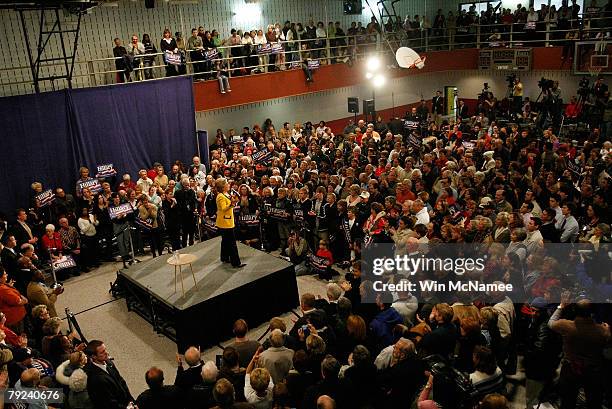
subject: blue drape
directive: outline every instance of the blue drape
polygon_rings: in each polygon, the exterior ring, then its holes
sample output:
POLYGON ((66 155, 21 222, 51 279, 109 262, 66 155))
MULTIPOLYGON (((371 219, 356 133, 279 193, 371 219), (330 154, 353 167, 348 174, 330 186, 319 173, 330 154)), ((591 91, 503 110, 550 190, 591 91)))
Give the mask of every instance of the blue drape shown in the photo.
POLYGON ((79 166, 88 166, 93 175, 97 165, 111 163, 120 174, 128 172, 135 179, 140 168, 148 168, 155 162, 161 162, 167 169, 177 159, 191 164, 191 157, 197 152, 192 82, 190 78, 173 78, 163 80, 114 86, 61 91, 42 94, 0 98, 0 182, 2 186, 0 197, 0 210, 11 215, 17 207, 27 206, 30 198, 30 184, 34 181, 41 181, 46 188, 62 187, 72 193, 79 166))

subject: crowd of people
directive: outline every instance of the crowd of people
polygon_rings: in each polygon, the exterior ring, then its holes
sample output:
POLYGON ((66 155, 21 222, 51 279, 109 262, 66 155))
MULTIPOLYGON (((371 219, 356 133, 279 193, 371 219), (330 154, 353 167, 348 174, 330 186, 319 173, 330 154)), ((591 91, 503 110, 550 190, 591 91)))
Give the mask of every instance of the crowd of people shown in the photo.
MULTIPOLYGON (((505 408, 508 378, 520 368, 526 372, 528 402, 560 399, 562 409, 574 408, 579 388, 584 387, 589 408, 609 400, 610 365, 603 355, 610 342, 610 310, 603 301, 612 299, 609 265, 612 142, 596 127, 564 141, 551 129, 493 117, 485 109, 470 113, 462 104, 458 120, 443 120, 439 91, 430 105, 424 101, 401 118, 352 123, 335 135, 324 121, 276 125, 270 119, 240 131, 218 129, 205 162, 195 155, 190 163, 153 164, 135 177, 114 172, 93 176, 82 166, 74 188, 54 187, 52 200, 45 200, 46 187, 34 181, 30 206, 16 210, 16 218, 1 222, 0 355, 9 372, 3 383, 19 389, 41 385, 65 387, 69 407, 124 408, 134 400, 140 409, 161 407, 280 408, 400 408, 417 399, 419 408, 458 407, 505 408), (163 371, 152 367, 145 376, 150 388, 135 400, 100 341, 82 342, 78 333, 63 334, 54 304, 64 287, 49 285, 52 274, 63 280, 115 259, 116 247, 125 267, 148 247, 154 257, 216 236, 216 180, 226 178, 235 201, 236 238, 246 244, 291 260, 298 274, 316 274, 327 283, 327 301, 308 293, 301 295, 302 316, 290 330, 280 319, 271 320, 269 338, 260 344, 245 337, 249 329, 244 321, 234 323, 235 343, 223 351, 220 368, 215 362, 202 362, 198 349, 190 348, 180 360, 174 387, 164 386, 163 371), (482 282, 512 284, 512 292, 465 293, 418 290, 374 293, 374 279, 397 285, 407 279, 389 273, 375 278, 363 256, 390 248, 394 255, 439 255, 441 244, 456 244, 461 250, 488 256, 484 269, 466 276, 482 282)), ((442 281, 453 273, 447 271, 417 272, 413 279, 442 281)))
POLYGON ((352 22, 349 28, 343 28, 339 22, 310 21, 306 24, 288 21, 268 25, 266 29, 233 29, 227 38, 215 29, 207 30, 202 26, 193 29, 187 39, 180 31, 174 34, 166 27, 159 44, 152 40, 149 34, 143 34, 141 39, 134 33, 126 46, 122 45, 121 39, 115 38, 113 52, 119 82, 154 78, 155 54, 162 51, 166 76, 185 75, 190 64, 195 81, 227 78, 229 69, 233 76, 303 67, 301 63, 311 59, 334 63, 348 61, 348 57, 368 50, 376 46, 377 39, 384 31, 391 42, 399 41, 419 51, 424 47, 426 36, 429 49, 456 47, 473 47, 478 42, 498 46, 510 40, 508 33, 513 30, 512 42, 531 41, 533 45, 543 45, 545 40, 566 40, 558 44, 566 45, 565 59, 570 60, 574 40, 601 39, 610 37, 609 28, 612 24, 612 1, 601 7, 595 0, 582 8, 573 0, 571 4, 565 0, 560 8, 543 4, 539 10, 519 4, 515 10, 494 7, 490 4, 478 14, 475 4, 458 12, 449 11, 446 16, 441 8, 433 18, 425 15, 406 16, 403 20, 398 16, 395 21, 389 18, 382 26, 374 16, 366 26, 359 22, 352 22), (547 39, 546 31, 553 33, 547 39))

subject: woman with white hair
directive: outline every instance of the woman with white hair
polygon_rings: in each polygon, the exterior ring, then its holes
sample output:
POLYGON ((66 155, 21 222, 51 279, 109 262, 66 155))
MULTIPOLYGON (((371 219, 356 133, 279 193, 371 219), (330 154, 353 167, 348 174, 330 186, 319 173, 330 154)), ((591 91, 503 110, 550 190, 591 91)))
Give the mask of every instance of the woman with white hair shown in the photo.
POLYGON ((52 224, 48 224, 45 228, 45 234, 42 238, 42 248, 50 260, 56 260, 60 258, 63 247, 62 246, 62 242, 59 233, 55 231, 55 226, 52 224))

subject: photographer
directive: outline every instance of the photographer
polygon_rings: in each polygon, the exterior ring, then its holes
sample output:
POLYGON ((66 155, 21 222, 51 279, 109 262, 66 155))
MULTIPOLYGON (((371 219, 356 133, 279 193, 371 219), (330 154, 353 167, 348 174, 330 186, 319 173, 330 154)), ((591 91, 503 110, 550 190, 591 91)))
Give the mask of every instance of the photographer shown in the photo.
POLYGON ((307 268, 305 264, 306 257, 308 250, 308 246, 306 241, 300 234, 299 230, 295 228, 290 234, 288 238, 287 246, 287 253, 290 260, 295 266, 296 275, 308 274, 309 270, 307 268))
POLYGON ((50 317, 57 317, 57 313, 55 308, 55 304, 58 296, 64 292, 64 286, 58 286, 53 289, 48 287, 45 283, 45 278, 43 272, 39 270, 36 270, 33 275, 27 287, 27 299, 34 305, 45 305, 49 312, 50 317))

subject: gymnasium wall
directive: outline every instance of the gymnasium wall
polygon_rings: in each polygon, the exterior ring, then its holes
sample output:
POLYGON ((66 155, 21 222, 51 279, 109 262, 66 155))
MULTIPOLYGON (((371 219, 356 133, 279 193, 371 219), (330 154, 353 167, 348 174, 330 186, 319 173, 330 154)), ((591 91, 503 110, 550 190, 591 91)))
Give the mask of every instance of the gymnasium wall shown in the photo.
MULTIPOLYGON (((217 29, 223 38, 229 37, 231 28, 264 28, 268 24, 287 20, 306 23, 311 19, 315 21, 340 21, 346 31, 352 21, 369 22, 372 15, 367 7, 361 15, 343 15, 341 0, 262 0, 255 1, 235 0, 174 0, 168 1, 156 0, 156 8, 146 9, 143 0, 120 0, 97 7, 83 17, 75 73, 75 86, 81 87, 92 85, 87 74, 87 60, 112 57, 113 39, 119 36, 125 43, 134 32, 140 36, 147 32, 158 46, 165 26, 173 32, 180 31, 185 38, 189 36, 191 28, 201 25, 210 30, 217 29)), ((15 80, 25 83, 8 87, 0 87, 0 95, 13 95, 33 92, 33 87, 27 83, 31 78, 27 54, 18 13, 11 10, 0 10, 0 56, 0 85, 15 80), (10 67, 25 67, 21 69, 3 70, 10 67)), ((400 15, 422 14, 432 5, 442 4, 443 0, 401 0, 396 6, 400 15)), ((39 19, 34 14, 25 13, 31 41, 37 38, 39 19)), ((61 43, 55 35, 48 44, 48 58, 61 56, 61 43)), ((76 16, 64 14, 62 22, 64 28, 76 28, 76 16)), ((114 66, 112 61, 93 64, 96 71, 112 70, 114 66)), ((112 73, 97 79, 97 85, 114 83, 115 79, 112 73)), ((50 70, 49 74, 59 74, 63 68, 58 66, 50 70)), ((64 80, 58 80, 55 85, 57 90, 65 87, 64 80)), ((51 84, 47 83, 41 88, 46 91, 52 90, 51 84)), ((70 49, 70 41, 66 38, 65 45, 70 49)))
MULTIPOLYGON (((226 108, 196 112, 196 125, 198 129, 205 129, 214 135, 216 129, 240 128, 262 123, 266 118, 270 118, 279 127, 283 122, 331 121, 353 117, 347 111, 347 97, 356 97, 360 98, 360 111, 362 106, 361 100, 372 98, 372 87, 361 84, 308 94, 274 99, 226 108)), ((408 105, 419 101, 422 97, 427 100, 431 99, 436 90, 448 86, 457 86, 459 98, 475 99, 482 89, 484 82, 488 82, 494 95, 503 98, 507 90, 506 73, 490 72, 484 73, 478 70, 458 70, 452 71, 418 74, 389 80, 382 88, 376 91, 376 110, 385 110, 408 105)), ((570 96, 574 95, 580 78, 572 75, 568 71, 539 70, 521 74, 526 96, 536 99, 540 91, 537 84, 541 77, 558 80, 564 100, 568 101, 570 96)), ((405 113, 405 109, 396 108, 396 114, 401 116, 405 113)))

